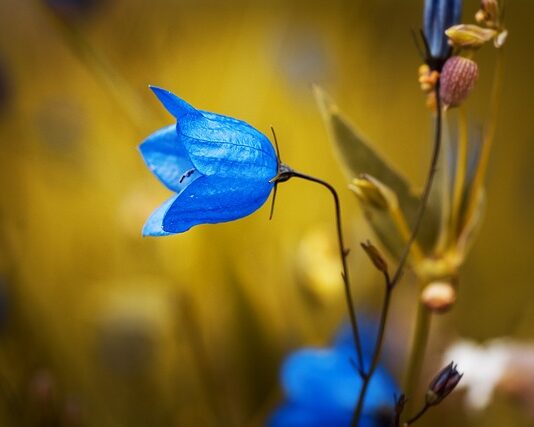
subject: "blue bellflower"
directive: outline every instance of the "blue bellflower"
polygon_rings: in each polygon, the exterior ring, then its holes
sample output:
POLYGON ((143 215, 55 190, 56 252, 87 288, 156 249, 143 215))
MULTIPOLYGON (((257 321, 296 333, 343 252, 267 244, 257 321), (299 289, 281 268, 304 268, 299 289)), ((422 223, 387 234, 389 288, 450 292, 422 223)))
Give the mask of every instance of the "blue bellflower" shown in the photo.
POLYGON ((272 181, 278 173, 278 160, 272 145, 266 136, 243 121, 217 114, 198 110, 167 90, 150 87, 165 107, 177 120, 177 124, 166 127, 152 134, 140 146, 141 153, 147 165, 165 186, 177 194, 157 209, 148 219, 143 229, 143 236, 159 236, 184 232, 196 225, 231 221, 251 214, 264 204, 274 186, 272 181))
POLYGON ((427 41, 430 55, 432 59, 442 62, 447 58, 450 52, 450 48, 445 31, 450 27, 459 23, 461 18, 462 4, 462 0, 425 0, 424 8, 423 27, 424 34, 427 41))
MULTIPOLYGON (((267 427, 346 427, 350 425, 361 387, 362 381, 351 362, 356 359, 352 334, 350 327, 344 327, 338 335, 332 347, 324 349, 310 348, 299 350, 289 356, 282 366, 281 379, 286 398, 286 402, 276 410, 267 423, 267 427)), ((392 415, 393 395, 399 391, 394 381, 384 368, 379 366, 370 383, 365 400, 363 415, 360 421, 360 427, 378 427, 391 424, 391 419, 384 421, 381 410, 387 408, 392 415)), ((365 327, 361 329, 363 353, 368 364, 373 350, 374 335, 370 329, 365 327)))

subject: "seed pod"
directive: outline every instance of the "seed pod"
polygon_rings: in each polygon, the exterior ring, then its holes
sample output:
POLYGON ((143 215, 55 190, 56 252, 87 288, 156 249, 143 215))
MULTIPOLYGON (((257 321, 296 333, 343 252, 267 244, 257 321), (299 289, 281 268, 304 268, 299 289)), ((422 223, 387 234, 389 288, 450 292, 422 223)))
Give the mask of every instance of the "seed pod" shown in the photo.
POLYGON ((467 98, 474 86, 478 78, 478 66, 474 61, 460 56, 453 56, 446 61, 441 74, 441 82, 440 95, 444 106, 448 108, 458 106, 467 98))

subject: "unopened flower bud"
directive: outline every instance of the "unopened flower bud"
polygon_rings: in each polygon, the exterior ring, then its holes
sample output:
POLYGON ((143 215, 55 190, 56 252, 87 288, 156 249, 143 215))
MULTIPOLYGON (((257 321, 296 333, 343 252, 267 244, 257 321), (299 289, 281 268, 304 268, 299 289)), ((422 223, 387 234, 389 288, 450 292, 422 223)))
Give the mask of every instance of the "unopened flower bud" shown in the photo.
POLYGON ((451 393, 460 381, 463 375, 457 371, 457 366, 452 362, 441 370, 432 381, 429 386, 426 395, 426 400, 427 404, 433 406, 438 404, 451 393))
POLYGON ((388 272, 388 267, 387 263, 382 255, 378 249, 368 240, 367 242, 361 242, 361 246, 364 250, 376 268, 381 272, 387 274, 388 272))
POLYGON ((455 47, 464 48, 473 48, 475 49, 480 47, 494 38, 498 33, 493 29, 483 28, 476 25, 466 24, 451 26, 445 32, 449 39, 449 43, 455 47))
POLYGON ((437 281, 428 284, 421 293, 421 300, 426 307, 433 312, 441 313, 446 311, 452 307, 456 300, 456 291, 453 285, 447 281, 437 281))
POLYGON ((385 210, 393 208, 398 204, 397 199, 393 191, 376 179, 369 175, 363 174, 358 178, 354 179, 350 188, 364 205, 368 205, 376 209, 385 210))
POLYGON ((474 86, 478 78, 478 67, 476 63, 470 59, 458 56, 453 56, 446 61, 441 74, 441 81, 440 96, 445 107, 454 107, 459 105, 467 98, 474 86))

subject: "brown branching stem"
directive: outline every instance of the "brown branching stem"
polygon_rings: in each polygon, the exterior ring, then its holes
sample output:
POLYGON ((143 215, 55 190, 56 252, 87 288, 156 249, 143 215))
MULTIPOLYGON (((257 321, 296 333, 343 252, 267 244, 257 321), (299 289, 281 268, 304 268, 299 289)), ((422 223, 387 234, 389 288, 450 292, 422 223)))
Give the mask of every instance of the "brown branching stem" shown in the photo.
POLYGON ((342 229, 341 212, 338 194, 333 186, 327 182, 315 177, 295 171, 281 163, 279 167, 279 175, 272 181, 276 183, 283 182, 295 177, 319 184, 329 190, 334 200, 336 220, 336 226, 342 270, 342 276, 347 304, 357 356, 357 369, 363 381, 362 386, 354 412, 351 424, 352 427, 357 427, 361 416, 367 390, 380 358, 390 305, 392 292, 402 276, 411 248, 415 241, 421 225, 429 198, 438 162, 441 147, 442 115, 439 94, 439 79, 435 88, 437 105, 436 107, 435 136, 433 150, 430 165, 419 208, 413 225, 411 234, 407 242, 393 276, 391 278, 388 273, 384 271, 385 291, 377 338, 370 366, 365 370, 363 355, 358 326, 351 290, 347 260, 348 251, 345 247, 342 229))
POLYGON ((435 86, 436 106, 435 131, 433 149, 430 165, 416 218, 413 225, 410 237, 404 249, 394 274, 391 279, 387 273, 384 273, 386 284, 386 288, 377 338, 370 367, 368 371, 363 373, 362 377, 363 381, 362 386, 355 409, 351 425, 353 427, 357 427, 362 414, 366 393, 373 375, 378 365, 381 353, 390 304, 392 292, 402 276, 411 248, 415 241, 421 225, 428 202, 438 163, 441 146, 442 122, 442 113, 439 93, 440 89, 439 78, 435 86))
POLYGON ((413 424, 423 416, 431 406, 430 404, 425 403, 425 404, 418 413, 417 413, 403 424, 403 427, 408 427, 413 424))

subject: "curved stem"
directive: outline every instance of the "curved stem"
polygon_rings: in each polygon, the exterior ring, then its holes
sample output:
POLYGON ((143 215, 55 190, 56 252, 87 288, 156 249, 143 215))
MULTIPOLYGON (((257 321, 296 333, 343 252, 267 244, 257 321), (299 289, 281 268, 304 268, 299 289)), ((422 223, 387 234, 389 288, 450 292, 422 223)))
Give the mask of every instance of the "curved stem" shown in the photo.
POLYGON ((358 325, 352 297, 352 292, 350 286, 349 272, 346 260, 349 251, 345 248, 342 228, 340 204, 338 195, 334 187, 329 183, 318 178, 289 169, 284 172, 287 176, 287 178, 296 177, 319 184, 328 189, 333 196, 335 207, 336 225, 340 256, 342 267, 342 277, 344 285, 345 294, 352 330, 356 350, 359 374, 362 375, 365 369, 363 359, 363 354, 361 345, 358 325))
POLYGON ((430 405, 426 404, 425 404, 420 411, 411 418, 405 422, 403 427, 407 427, 411 425, 421 418, 426 412, 430 407, 430 405))

